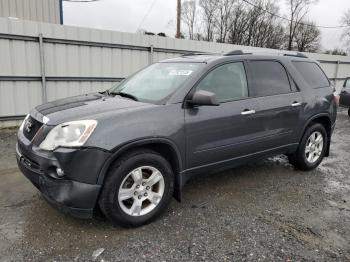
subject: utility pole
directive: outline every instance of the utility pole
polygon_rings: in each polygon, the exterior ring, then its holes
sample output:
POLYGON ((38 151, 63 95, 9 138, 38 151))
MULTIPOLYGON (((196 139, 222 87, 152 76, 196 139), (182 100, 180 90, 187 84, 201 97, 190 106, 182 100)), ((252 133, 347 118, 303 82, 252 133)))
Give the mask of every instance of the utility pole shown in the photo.
POLYGON ((176 22, 177 20, 176 29, 176 36, 174 37, 179 38, 181 37, 181 0, 177 0, 177 17, 176 22))

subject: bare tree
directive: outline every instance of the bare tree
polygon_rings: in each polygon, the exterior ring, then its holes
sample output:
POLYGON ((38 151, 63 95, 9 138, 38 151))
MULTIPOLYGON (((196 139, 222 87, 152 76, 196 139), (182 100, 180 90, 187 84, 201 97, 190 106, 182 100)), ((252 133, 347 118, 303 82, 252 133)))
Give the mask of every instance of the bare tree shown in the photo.
POLYGON ((227 35, 230 29, 232 24, 233 10, 234 4, 237 0, 218 0, 216 1, 217 7, 217 15, 214 23, 218 38, 217 39, 218 42, 226 42, 227 35))
MULTIPOLYGON (((194 34, 195 39, 204 39, 208 41, 212 41, 216 38, 217 42, 228 42, 232 44, 279 49, 286 48, 290 50, 295 49, 313 52, 319 48, 320 44, 320 32, 314 24, 303 22, 303 18, 307 15, 310 5, 318 0, 287 0, 290 10, 290 22, 287 27, 278 17, 280 10, 278 4, 275 0, 254 0, 249 1, 241 0, 200 0, 199 3, 202 13, 199 25, 203 25, 203 30, 196 30, 197 34, 194 34), (202 31, 202 34, 197 33, 202 31)), ((349 26, 350 24, 350 10, 349 12, 349 26)))
POLYGON ((196 20, 196 1, 194 0, 190 0, 192 1, 187 1, 183 3, 182 2, 181 18, 182 20, 186 25, 188 29, 189 39, 194 39, 194 28, 196 20))
POLYGON ((270 32, 269 36, 267 36, 266 44, 263 47, 275 49, 282 49, 285 47, 286 41, 286 31, 284 26, 280 23, 278 24, 276 24, 270 32))
POLYGON ((296 31, 295 38, 295 43, 298 50, 298 51, 303 52, 314 52, 318 50, 320 46, 321 34, 320 30, 316 27, 314 23, 310 22, 306 23, 299 24, 299 25, 296 31))
POLYGON ((259 23, 262 22, 262 18, 265 14, 262 9, 263 7, 263 1, 259 0, 256 3, 256 5, 249 9, 247 14, 248 18, 248 27, 245 45, 254 45, 255 38, 257 34, 258 26, 259 28, 259 23))
POLYGON ((254 5, 248 5, 243 1, 236 1, 232 14, 232 22, 229 34, 228 41, 233 44, 245 45, 281 49, 285 42, 285 30, 282 24, 277 19, 275 15, 279 13, 279 9, 277 5, 276 6, 272 0, 257 0, 254 5))
POLYGON ((296 31, 301 22, 305 17, 309 11, 309 9, 310 5, 317 2, 317 0, 286 0, 287 3, 289 8, 289 16, 290 20, 289 24, 288 41, 288 50, 292 50, 293 46, 294 36, 295 38, 296 31))
POLYGON ((342 35, 342 39, 345 39, 348 45, 350 42, 350 9, 346 11, 343 15, 343 16, 341 20, 342 24, 347 26, 349 26, 345 28, 342 35))
POLYGON ((336 49, 338 48, 331 50, 329 50, 325 51, 325 54, 337 55, 346 56, 348 55, 347 52, 341 49, 336 49))
POLYGON ((215 0, 200 0, 199 4, 202 9, 202 19, 204 30, 204 39, 207 41, 213 41, 214 37, 214 28, 217 11, 217 5, 215 0))
POLYGON ((234 44, 240 45, 244 44, 245 33, 248 27, 248 20, 249 20, 245 6, 241 1, 238 1, 234 7, 232 22, 228 38, 228 42, 234 44))

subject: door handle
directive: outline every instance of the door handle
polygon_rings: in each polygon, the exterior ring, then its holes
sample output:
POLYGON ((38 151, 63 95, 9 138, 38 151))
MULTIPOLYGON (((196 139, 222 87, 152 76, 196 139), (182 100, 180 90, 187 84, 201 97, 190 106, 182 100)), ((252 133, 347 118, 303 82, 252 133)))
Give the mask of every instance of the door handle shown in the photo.
POLYGON ((290 105, 293 107, 301 106, 301 103, 299 102, 294 102, 290 105))
POLYGON ((251 115, 256 113, 256 111, 254 110, 245 110, 241 112, 241 115, 251 115))

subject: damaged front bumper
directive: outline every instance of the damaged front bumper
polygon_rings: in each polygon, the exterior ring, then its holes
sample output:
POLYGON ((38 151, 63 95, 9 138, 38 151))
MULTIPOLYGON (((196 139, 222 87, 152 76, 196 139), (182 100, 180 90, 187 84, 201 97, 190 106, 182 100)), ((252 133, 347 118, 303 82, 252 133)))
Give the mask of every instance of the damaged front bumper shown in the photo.
POLYGON ((52 205, 58 209, 73 216, 81 218, 91 218, 98 198, 101 187, 97 182, 100 169, 109 155, 108 153, 98 149, 62 149, 44 156, 39 154, 23 143, 19 140, 16 146, 17 158, 18 165, 21 171, 41 192, 46 200, 52 205), (64 170, 64 175, 61 177, 57 176, 57 168, 64 170))

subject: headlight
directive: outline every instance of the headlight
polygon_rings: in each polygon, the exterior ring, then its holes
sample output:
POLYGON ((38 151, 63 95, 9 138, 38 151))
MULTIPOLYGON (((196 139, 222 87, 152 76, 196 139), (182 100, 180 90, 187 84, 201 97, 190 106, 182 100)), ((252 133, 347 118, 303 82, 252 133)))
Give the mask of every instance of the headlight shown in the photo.
POLYGON ((61 146, 72 147, 81 146, 85 143, 92 133, 97 125, 97 120, 81 120, 77 121, 68 122, 61 124, 55 127, 49 132, 44 141, 40 144, 40 148, 46 150, 53 150, 61 146))
POLYGON ((30 115, 28 114, 27 114, 22 123, 20 126, 19 130, 22 131, 24 127, 24 125, 27 119, 28 119, 30 115))

